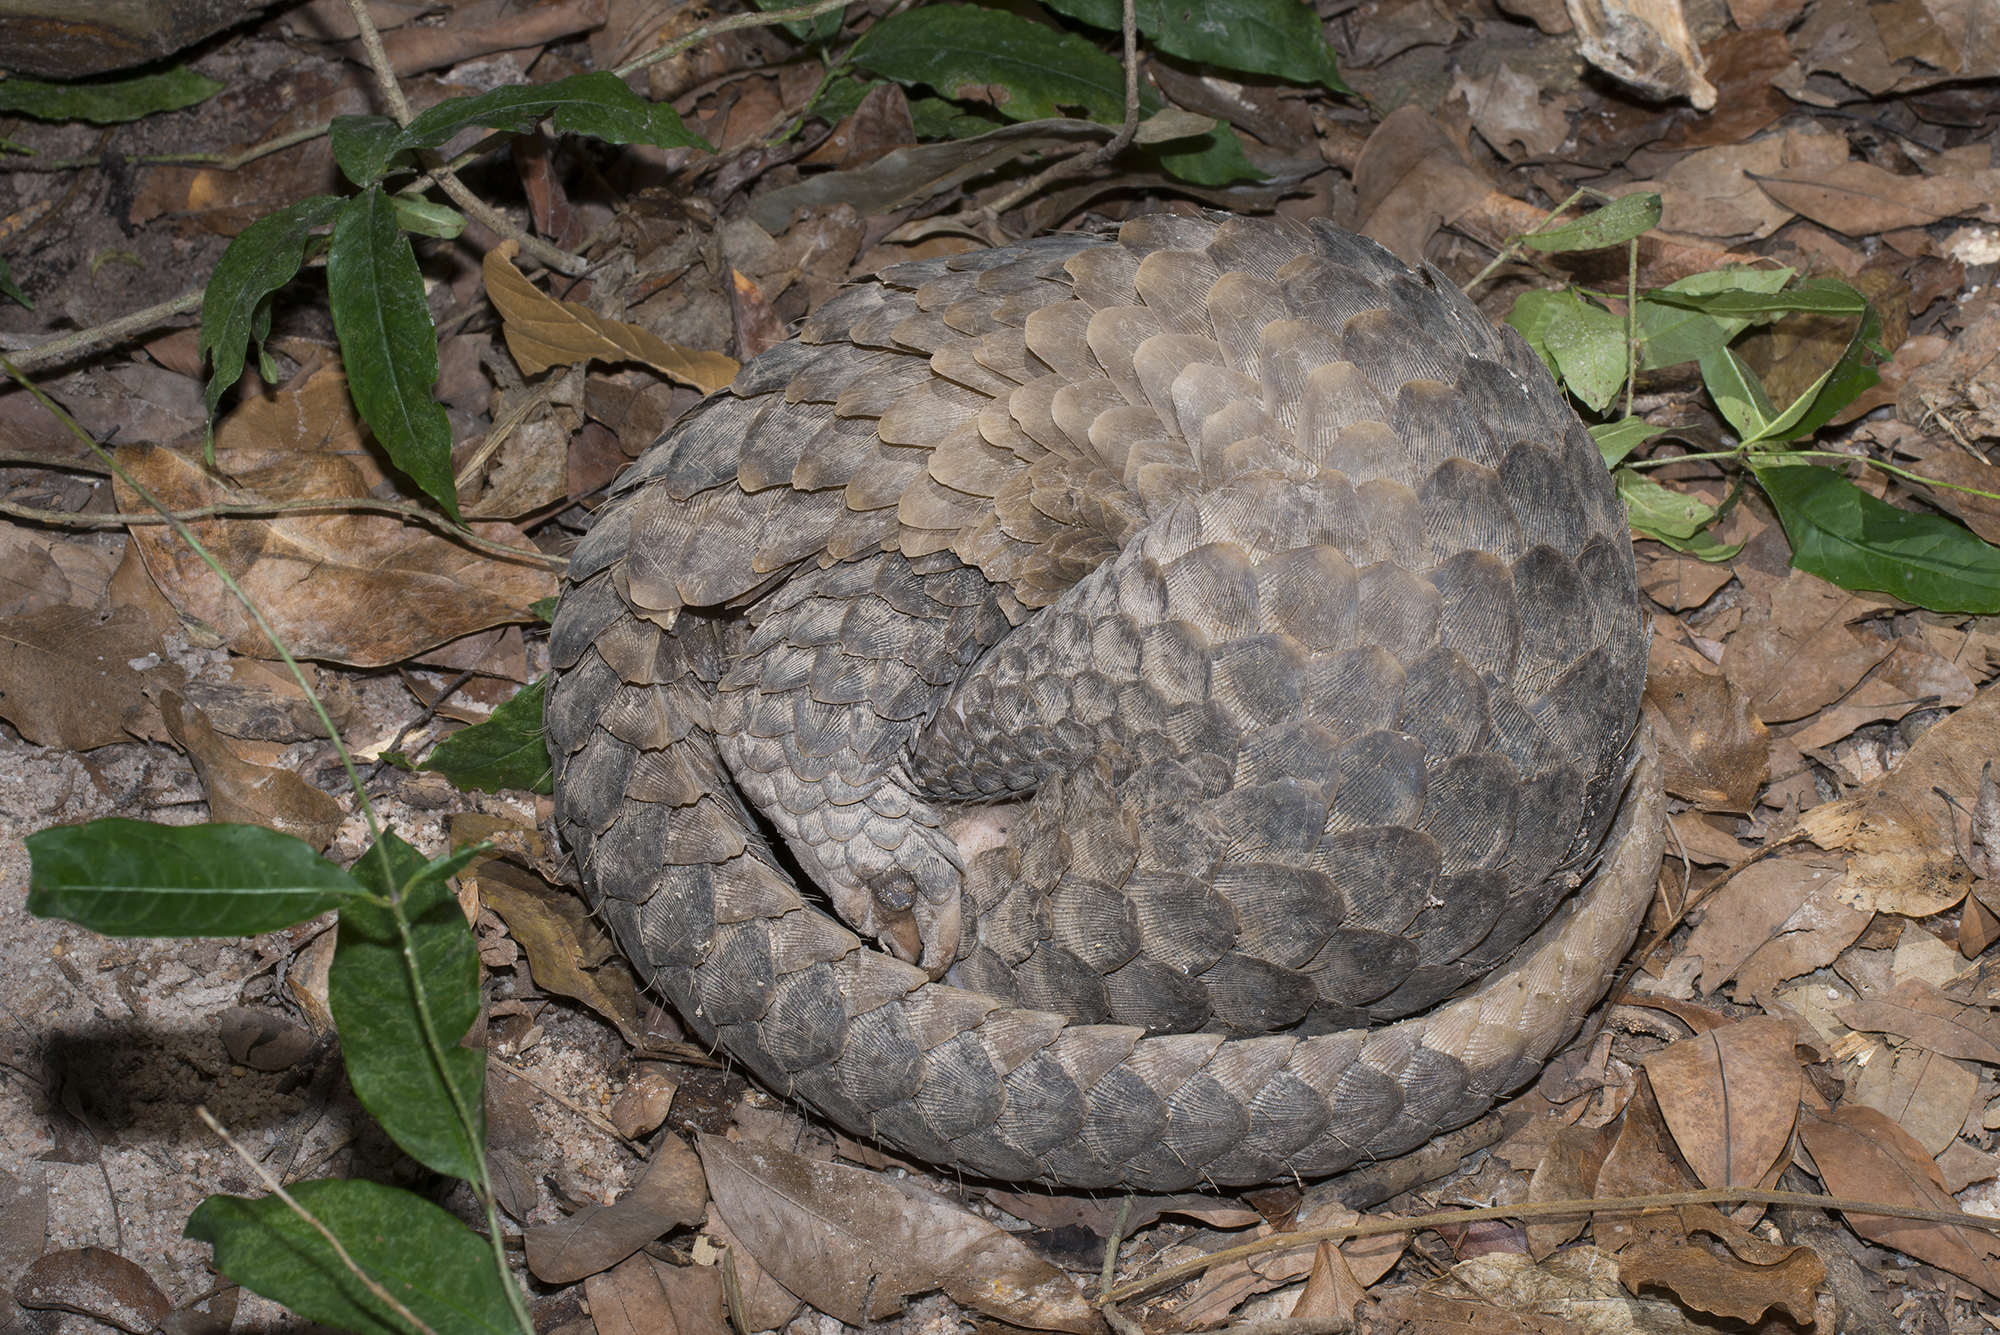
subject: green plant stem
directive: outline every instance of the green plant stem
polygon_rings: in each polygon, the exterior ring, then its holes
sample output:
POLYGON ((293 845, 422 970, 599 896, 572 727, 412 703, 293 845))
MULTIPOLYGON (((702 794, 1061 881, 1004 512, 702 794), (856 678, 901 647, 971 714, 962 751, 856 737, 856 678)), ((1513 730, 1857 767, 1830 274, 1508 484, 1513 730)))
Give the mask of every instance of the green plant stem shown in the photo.
POLYGON ((200 310, 206 288, 197 288, 170 300, 95 327, 64 335, 13 354, 11 365, 21 371, 33 370, 62 360, 73 353, 101 342, 112 342, 149 328, 163 320, 200 310))
POLYGON ((304 1222, 321 1236, 342 1263, 371 1293, 422 1335, 437 1335, 434 1331, 356 1263, 336 1236, 315 1216, 298 1203, 278 1180, 242 1147, 205 1107, 197 1107, 198 1116, 255 1174, 269 1191, 275 1195, 304 1222))
MULTIPOLYGON (((409 503, 380 501, 366 496, 306 500, 220 503, 188 510, 153 514, 86 515, 46 510, 10 502, 0 502, 0 514, 27 521, 83 529, 97 529, 168 524, 219 517, 336 511, 381 513, 424 524, 446 537, 495 556, 532 563, 557 571, 567 568, 568 559, 498 542, 452 524, 446 517, 409 503)), ((110 469, 83 467, 80 461, 36 460, 27 455, 22 461, 53 468, 68 468, 109 475, 110 469)))
POLYGON ((658 47, 615 68, 612 72, 622 78, 668 59, 702 42, 731 31, 754 27, 772 26, 807 20, 846 5, 851 0, 814 0, 810 4, 787 10, 757 11, 735 15, 709 23, 668 44, 658 47))
MULTIPOLYGON (((1791 450, 1782 452, 1782 457, 1820 459, 1830 461, 1865 464, 1902 479, 1935 488, 1961 492, 1984 499, 2000 501, 2000 493, 1993 492, 1932 478, 1869 456, 1848 454, 1836 451, 1791 450)), ((1752 452, 1740 450, 1699 453, 1625 462, 1619 465, 1637 471, 1690 462, 1746 460, 1752 452)))
POLYGON ((1491 262, 1464 286, 1464 290, 1468 293, 1481 284, 1496 270, 1514 257, 1520 243, 1526 237, 1547 230, 1560 216, 1587 195, 1599 193, 1588 187, 1580 187, 1569 197, 1548 214, 1545 219, 1527 232, 1509 238, 1491 262))
POLYGON ((1636 316, 1638 252, 1638 237, 1633 237, 1629 247, 1626 322, 1627 362, 1626 381, 1626 404, 1625 415, 1629 418, 1632 414, 1636 388, 1636 374, 1638 367, 1638 332, 1636 316))

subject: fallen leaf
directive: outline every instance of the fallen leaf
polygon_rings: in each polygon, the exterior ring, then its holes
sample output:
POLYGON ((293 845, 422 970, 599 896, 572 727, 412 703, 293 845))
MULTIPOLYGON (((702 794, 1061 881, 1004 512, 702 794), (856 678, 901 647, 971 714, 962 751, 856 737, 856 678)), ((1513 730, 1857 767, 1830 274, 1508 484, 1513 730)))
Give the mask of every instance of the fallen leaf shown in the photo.
POLYGON ((1732 978, 1743 978, 1736 992, 1744 996, 1760 995, 1783 980, 1828 964, 1865 929, 1872 914, 1850 908, 1837 897, 1843 873, 1838 859, 1820 854, 1810 858, 1775 856, 1744 868, 1702 905, 1702 917, 1682 951, 1703 960, 1701 991, 1712 994, 1732 978))
MULTIPOLYGON (((1587 1199, 1593 1196, 1598 1172, 1612 1141, 1601 1128, 1585 1128, 1571 1125, 1556 1132, 1529 1180, 1527 1200, 1531 1202, 1587 1199)), ((1540 1261, 1577 1237, 1589 1222, 1589 1216, 1579 1214, 1571 1217, 1526 1222, 1525 1230, 1529 1254, 1540 1261)))
POLYGON ((81 541, 64 540, 11 525, 0 527, 0 619, 52 606, 69 605, 88 608, 97 605, 121 559, 116 551, 81 541))
POLYGON ((544 1283, 567 1284, 610 1268, 677 1226, 700 1223, 705 1217, 708 1191, 701 1164, 693 1150, 677 1135, 663 1136, 638 1180, 611 1206, 589 1205, 555 1224, 531 1226, 524 1233, 529 1269, 544 1283))
POLYGON ((598 1335, 729 1335, 724 1308, 720 1267, 696 1265, 679 1268, 646 1254, 636 1255, 607 1271, 585 1279, 585 1296, 598 1335))
POLYGON ((1373 129, 1351 172, 1356 199, 1354 230, 1377 241, 1410 264, 1419 261, 1431 236, 1485 199, 1491 186, 1464 161, 1464 155, 1437 120, 1415 104, 1399 107, 1373 129))
POLYGON ((1800 1327, 1812 1324, 1818 1288, 1825 1276, 1825 1265, 1809 1247, 1792 1248, 1784 1260, 1770 1265, 1758 1265, 1692 1245, 1670 1246, 1657 1243, 1640 1243, 1619 1253, 1619 1278, 1636 1296, 1644 1286, 1655 1285, 1669 1290, 1687 1306, 1722 1317, 1757 1323, 1769 1308, 1782 1307, 1800 1327))
POLYGON ((1661 606, 1677 612, 1700 607, 1733 578, 1733 571, 1726 565, 1673 553, 1665 556, 1654 556, 1643 564, 1639 578, 1640 589, 1661 606))
MULTIPOLYGON (((1909 1134, 1876 1109, 1851 1104, 1826 1115, 1805 1107, 1800 1113, 1800 1135, 1830 1194, 1841 1198, 1945 1211, 1958 1210, 1935 1163, 1909 1134)), ((2000 1269, 1993 1264, 1996 1241, 1990 1233, 1954 1224, 1844 1211, 1847 1222, 1864 1238, 1952 1272, 1992 1294, 2000 1295, 2000 1269)))
POLYGON ((735 1268, 744 1326, 753 1331, 782 1330, 805 1304, 757 1262, 756 1256, 736 1236, 711 1199, 702 1235, 697 1241, 695 1252, 698 1262, 706 1264, 719 1259, 735 1268), (727 1254, 718 1258, 717 1251, 727 1254))
POLYGON ((607 1112, 608 1117, 621 1135, 637 1141, 664 1123, 678 1089, 673 1067, 658 1062, 640 1062, 635 1065, 632 1075, 607 1112))
MULTIPOLYGON (((10 1285, 28 1264, 43 1253, 47 1245, 49 1221, 49 1190, 47 1182, 34 1169, 21 1178, 0 1169, 0 1281, 10 1285)), ((0 1309, 11 1318, 15 1316, 10 1288, 0 1300, 0 1309)))
MULTIPOLYGON (((532 604, 556 593, 556 579, 518 528, 503 523, 474 523, 471 530, 485 539, 524 550, 519 562, 468 548, 392 516, 334 511, 192 521, 189 527, 258 606, 294 655, 365 667, 386 665, 495 624, 533 621, 532 604)), ((288 448, 217 450, 218 465, 241 485, 241 493, 227 490, 190 455, 153 445, 122 449, 121 461, 137 480, 175 510, 241 500, 295 500, 365 496, 369 487, 348 455, 296 440, 288 448)), ((272 656, 271 644, 206 566, 163 525, 134 529, 133 536, 156 583, 180 613, 208 624, 235 652, 254 657, 272 656)), ((127 513, 147 508, 120 482, 119 503, 127 513)))
POLYGON ((175 691, 162 692, 158 705, 169 736, 189 755, 207 795, 211 819, 218 823, 262 825, 304 840, 316 850, 325 850, 347 816, 344 807, 328 793, 315 787, 290 770, 262 766, 245 761, 228 748, 200 710, 175 691))
MULTIPOLYGON (((436 27, 408 26, 384 36, 385 53, 396 72, 404 76, 427 70, 441 69, 483 56, 541 46, 572 34, 582 34, 605 22, 605 0, 583 0, 518 9, 506 0, 483 0, 452 9, 450 24, 436 27)), ((368 66, 366 50, 357 41, 345 48, 351 58, 368 66)))
POLYGON ((1662 1114, 1682 1153, 1705 1187, 1757 1187, 1783 1153, 1792 1133, 1802 1079, 1789 1023, 1760 1016, 1673 1043, 1643 1061, 1662 1114))
POLYGON ((1660 762, 1669 792, 1707 811, 1748 811, 1756 801, 1756 794, 1770 775, 1770 731, 1750 706, 1750 698, 1734 681, 1702 671, 1685 670, 1646 676, 1646 694, 1639 703, 1660 742, 1660 762))
POLYGON ((551 886, 534 873, 499 858, 481 863, 475 874, 481 899, 508 925, 509 933, 528 956, 534 981, 542 990, 581 1001, 615 1024, 634 1047, 646 1047, 640 1036, 637 995, 608 935, 574 895, 551 886))
POLYGON ((1871 995, 1835 1013, 1842 1023, 1862 1032, 1894 1034, 1942 1056, 2000 1065, 2000 1018, 1983 1008, 1963 1005, 1940 993, 1933 985, 1916 978, 1906 978, 1884 994, 1871 995))
POLYGON ((719 1212, 761 1265, 816 1308, 853 1326, 879 1320, 902 1310, 910 1296, 940 1289, 957 1301, 1015 1325, 1085 1334, 1099 1328, 1097 1315, 1067 1276, 1012 1236, 909 1180, 891 1180, 844 1165, 815 1162, 768 1147, 740 1145, 705 1135, 698 1144, 719 1212))
POLYGON ((1918 1047, 1907 1047, 1888 1055, 1880 1051, 1862 1067, 1850 1090, 1849 1101, 1876 1109, 1895 1120, 1935 1158, 1955 1142, 1978 1089, 1978 1076, 1946 1057, 1918 1047))
POLYGON ((120 1254, 94 1247, 46 1253, 31 1264, 15 1285, 14 1298, 22 1307, 68 1311, 97 1319, 134 1335, 149 1335, 174 1306, 146 1270, 120 1254))
POLYGON ((1967 806, 1979 793, 1980 769, 1986 759, 2000 753, 2000 694, 1990 688, 1923 734, 1895 769, 1848 800, 1816 807, 1802 816, 1798 827, 1822 849, 1848 852, 1848 876, 1839 894, 1857 908, 1926 917, 1961 901, 1971 878, 1958 858, 1957 825, 1949 807, 1932 791, 1939 788, 1967 806))
POLYGON ((1355 1307, 1366 1299, 1365 1287, 1351 1271, 1338 1247, 1332 1241, 1321 1241, 1316 1249, 1314 1261, 1306 1282, 1289 1315, 1291 1319, 1325 1322, 1334 1330, 1352 1329, 1355 1307))
POLYGON ((0 713, 29 741, 38 745, 84 751, 154 733, 159 725, 143 689, 142 672, 158 665, 158 638, 141 612, 122 606, 103 616, 86 608, 64 605, 46 607, 0 622, 0 713))
POLYGON ((1852 238, 1908 227, 1924 226, 1952 216, 2000 221, 2000 171, 1987 171, 1968 176, 1909 176, 1895 174, 1870 162, 1855 160, 1815 167, 1810 173, 1785 172, 1751 176, 1763 191, 1786 208, 1852 238))
MULTIPOLYGON (((1610 1147, 1597 1171, 1594 1196, 1605 1200, 1699 1189, 1700 1184, 1679 1153, 1648 1079, 1643 1078, 1615 1124, 1610 1147)), ((1597 1247, 1612 1252, 1662 1230, 1677 1239, 1683 1233, 1678 1217, 1670 1214, 1639 1214, 1600 1209, 1593 1213, 1593 1238, 1597 1247)))
POLYGON ((1796 569, 1772 590, 1770 622, 1743 626, 1730 637, 1722 661, 1724 675, 1748 695, 1753 710, 1768 725, 1805 717, 1842 698, 1895 647, 1893 640, 1855 635, 1847 626, 1877 611, 1879 601, 1858 596, 1796 569))
POLYGON ((504 243, 488 252, 482 264, 486 293, 505 321, 503 331, 510 351, 524 374, 533 375, 553 365, 571 365, 592 360, 643 362, 669 377, 710 393, 726 387, 734 378, 739 364, 720 353, 696 351, 671 344, 636 325, 599 316, 580 303, 558 301, 537 290, 510 261, 515 247, 504 243))
POLYGON ((1788 738, 1793 745, 1806 752, 1827 747, 1867 723, 1899 719, 1917 708, 1956 708, 1970 702, 1977 691, 1970 676, 1916 639, 1898 639, 1892 652, 1860 685, 1788 738))
POLYGON ((2000 1158, 1976 1149, 1962 1139, 1954 1138, 1944 1151, 1934 1158, 1946 1183, 1946 1189, 1955 1195, 1973 1183, 1993 1180, 2000 1175, 2000 1158))

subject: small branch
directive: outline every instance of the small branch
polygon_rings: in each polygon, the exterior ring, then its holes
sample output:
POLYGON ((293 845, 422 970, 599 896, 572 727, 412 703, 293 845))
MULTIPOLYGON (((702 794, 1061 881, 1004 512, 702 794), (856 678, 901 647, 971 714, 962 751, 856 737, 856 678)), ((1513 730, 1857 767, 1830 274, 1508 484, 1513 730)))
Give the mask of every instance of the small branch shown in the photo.
POLYGON ((814 0, 814 2, 794 9, 739 14, 707 24, 666 45, 657 48, 614 69, 612 73, 621 78, 671 58, 702 42, 731 31, 803 21, 844 6, 850 0, 814 0))
POLYGON ((367 1288, 370 1293, 422 1335, 438 1335, 435 1331, 412 1312, 354 1261, 338 1238, 320 1221, 308 1211, 239 1143, 226 1131, 206 1107, 198 1107, 197 1112, 204 1123, 255 1173, 266 1188, 323 1238, 346 1269, 367 1288))
MULTIPOLYGON (((233 154, 214 152, 164 154, 129 154, 122 157, 124 165, 179 165, 208 166, 219 170, 232 171, 268 155, 327 134, 331 123, 319 123, 252 146, 233 154)), ((103 166, 107 158, 100 155, 65 159, 0 159, 0 171, 49 172, 84 169, 103 166)))
POLYGON ((360 39, 374 75, 392 116, 399 126, 406 126, 412 118, 412 113, 376 26, 364 0, 348 0, 349 8, 357 23, 360 39))
POLYGON ((1136 0, 1123 0, 1123 52, 1126 88, 1125 121, 1118 134, 1098 151, 1096 165, 1107 165, 1131 143, 1137 128, 1141 108, 1137 48, 1136 0))
POLYGON ((114 342, 151 327, 166 319, 200 310, 205 290, 197 288, 170 300, 95 327, 61 336, 11 354, 10 359, 15 368, 24 372, 41 368, 65 359, 71 354, 100 342, 114 342))
POLYGON ((19 519, 73 528, 98 529, 168 524, 220 517, 335 511, 362 511, 391 515, 428 526, 445 537, 494 556, 538 564, 557 571, 567 568, 568 559, 497 542, 456 526, 447 519, 415 505, 363 497, 317 499, 220 503, 183 511, 140 512, 100 515, 84 515, 44 510, 11 502, 0 502, 0 514, 19 519))

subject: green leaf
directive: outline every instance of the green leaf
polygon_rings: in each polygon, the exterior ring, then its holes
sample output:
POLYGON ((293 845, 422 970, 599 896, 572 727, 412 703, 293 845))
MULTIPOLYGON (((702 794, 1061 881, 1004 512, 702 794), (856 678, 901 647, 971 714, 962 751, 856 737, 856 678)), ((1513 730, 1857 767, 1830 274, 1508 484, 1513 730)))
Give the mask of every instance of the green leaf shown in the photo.
POLYGON ((381 121, 381 117, 336 118, 336 154, 341 152, 340 136, 345 135, 349 156, 339 158, 343 170, 358 184, 372 184, 384 175, 396 154, 411 149, 440 147, 463 130, 475 126, 513 133, 525 133, 550 114, 557 132, 588 135, 614 143, 646 143, 662 148, 690 146, 713 150, 705 140, 687 130, 672 107, 640 98, 608 70, 570 76, 545 85, 508 85, 476 96, 446 99, 411 120, 399 133, 389 135, 372 126, 352 124, 343 132, 342 123, 381 121))
POLYGON ((1700 359, 1699 366, 1705 385, 1724 416, 1745 442, 1759 439, 1779 413, 1757 377, 1732 349, 1722 348, 1700 359))
POLYGON ((430 396, 439 371, 436 337, 420 274, 409 242, 398 227, 395 209, 379 186, 347 200, 335 223, 327 264, 330 305, 355 407, 394 462, 455 520, 460 519, 451 465, 452 431, 444 408, 430 396))
POLYGON ((1792 290, 1772 290, 1749 286, 1739 281, 1752 273, 1765 280, 1773 275, 1753 270, 1739 269, 1724 272, 1738 276, 1739 282, 1707 292, 1682 291, 1680 282, 1651 295, 1657 300, 1718 316, 1750 318, 1796 312, 1835 315, 1859 315, 1868 307, 1864 294, 1836 279, 1813 279, 1792 290))
POLYGON ((215 267, 204 293, 197 355, 210 357, 211 373, 204 395, 210 423, 223 395, 241 376, 248 344, 254 340, 260 349, 269 328, 269 297, 295 277, 315 241, 310 232, 335 220, 344 202, 336 196, 312 196, 260 218, 232 240, 215 267))
POLYGON ((34 310, 33 303, 24 292, 14 281, 4 257, 0 257, 0 292, 30 310, 34 310))
POLYGON ((1244 154, 1241 140, 1234 129, 1227 125, 1217 125, 1213 130, 1164 145, 1142 149, 1140 157, 1153 159, 1165 173, 1196 185, 1220 187, 1238 180, 1261 180, 1266 177, 1244 154))
POLYGON ((123 818, 105 818, 82 825, 51 828, 26 836, 31 865, 27 909, 37 916, 65 919, 106 935, 163 936, 251 936, 287 927, 333 908, 359 901, 366 892, 356 878, 297 838, 259 826, 224 824, 167 826, 123 818))
POLYGON ((404 129, 389 117, 377 115, 345 115, 333 117, 329 126, 329 142, 337 163, 349 180, 362 187, 376 183, 393 167, 412 169, 411 158, 397 156, 410 151, 400 143, 404 129))
POLYGON ((1715 521, 1719 514, 1717 507, 1666 487, 1647 475, 1621 468, 1613 473, 1619 496, 1628 508, 1628 521, 1631 528, 1649 537, 1686 541, 1715 521))
POLYGON ((17 76, 0 81, 0 113, 20 114, 48 121, 82 121, 101 125, 133 121, 155 113, 177 110, 195 105, 223 90, 226 85, 180 66, 166 72, 114 80, 74 83, 52 83, 17 76))
MULTIPOLYGON (((869 92, 888 81, 882 80, 861 80, 849 75, 844 75, 830 81, 822 87, 808 114, 833 124, 853 113, 869 92)), ((914 118, 916 108, 912 103, 911 109, 914 118)))
POLYGON ((560 599, 556 597, 552 596, 544 599, 537 600, 529 605, 529 611, 541 622, 545 624, 552 624, 556 609, 560 599))
POLYGON ((477 1181, 484 1176, 484 1050, 459 1046, 479 1014, 479 968, 476 944, 447 879, 477 854, 472 848, 431 862, 387 830, 353 867, 354 876, 379 895, 398 898, 407 935, 391 907, 360 900, 344 907, 328 984, 329 1002, 342 1038, 351 1083, 359 1100, 406 1153, 437 1172, 477 1181))
POLYGON ((442 774, 458 788, 494 792, 510 789, 552 793, 552 769, 542 729, 546 679, 541 677, 494 710, 489 720, 447 736, 416 769, 442 774))
MULTIPOLYGON (((1134 12, 1139 30, 1164 54, 1231 70, 1269 75, 1297 84, 1318 84, 1337 94, 1352 91, 1340 77, 1334 52, 1326 43, 1318 14, 1295 0, 1205 0, 1197 5, 1178 0, 1139 0, 1134 12)), ((1073 19, 1113 32, 1123 32, 1122 0, 1051 0, 1051 7, 1073 19)))
POLYGON ((1784 439, 1797 439, 1815 433, 1867 389, 1880 382, 1880 375, 1870 363, 1870 357, 1887 356, 1880 344, 1881 329, 1879 316, 1872 306, 1867 307, 1840 359, 1809 393, 1812 401, 1808 409, 1793 423, 1784 439))
MULTIPOLYGON (((828 11, 810 20, 788 22, 779 26, 797 41, 822 46, 830 42, 839 34, 845 15, 845 6, 828 11)), ((755 0, 759 9, 766 11, 799 7, 800 0, 755 0)))
POLYGON ((1561 374, 1546 345, 1547 330, 1558 314, 1565 310, 1573 294, 1564 289, 1534 289, 1519 294, 1504 321, 1520 332, 1553 377, 1561 374))
MULTIPOLYGON (((291 1185, 290 1195, 339 1239, 353 1261, 438 1335, 520 1335, 488 1244, 445 1210, 406 1190, 363 1180, 320 1179, 291 1185)), ((183 1236, 212 1245, 217 1271, 312 1322, 368 1335, 411 1335, 409 1326, 352 1274, 319 1234, 275 1196, 254 1199, 216 1194, 205 1199, 189 1217, 183 1236)))
POLYGON ((908 106, 918 140, 967 139, 997 128, 995 122, 966 112, 962 104, 936 97, 910 99, 908 106))
POLYGON ((1663 433, 1665 428, 1655 427, 1638 416, 1629 416, 1616 421, 1598 424, 1587 428, 1599 447, 1606 464, 1614 467, 1634 450, 1647 441, 1663 433))
POLYGON ((1753 313, 1721 314, 1704 304, 1723 293, 1736 293, 1765 298, 1781 289, 1794 273, 1790 268, 1767 271, 1736 267, 1691 275, 1664 288, 1647 291, 1640 295, 1637 313, 1643 368, 1652 369, 1698 360, 1724 346, 1745 329, 1768 318, 1753 313))
POLYGON ((1624 319, 1584 300, 1572 291, 1559 293, 1541 339, 1568 390, 1596 412, 1603 412, 1625 382, 1628 361, 1624 319))
POLYGON ((1080 37, 1056 32, 1010 13, 971 6, 938 5, 909 10, 877 23, 856 43, 849 56, 851 63, 907 85, 928 85, 945 96, 992 103, 1002 116, 1019 122, 1065 115, 1059 108, 1081 108, 1092 120, 1123 123, 1125 100, 1122 64, 1080 37))
POLYGON ((1662 214, 1662 197, 1655 193, 1639 191, 1622 196, 1607 205, 1570 222, 1523 236, 1522 243, 1535 250, 1552 253, 1601 249, 1629 242, 1658 224, 1662 214))
POLYGON ((463 231, 467 221, 463 214, 448 206, 401 194, 390 195, 398 224, 404 231, 444 239, 454 239, 463 231))
POLYGON ((1936 612, 1989 615, 2000 611, 2000 551, 1956 523, 1938 516, 1904 511, 1872 497, 1833 469, 1781 461, 1780 457, 1752 461, 1752 470, 1776 509, 1794 549, 1792 565, 1847 589, 1880 591, 1936 612))

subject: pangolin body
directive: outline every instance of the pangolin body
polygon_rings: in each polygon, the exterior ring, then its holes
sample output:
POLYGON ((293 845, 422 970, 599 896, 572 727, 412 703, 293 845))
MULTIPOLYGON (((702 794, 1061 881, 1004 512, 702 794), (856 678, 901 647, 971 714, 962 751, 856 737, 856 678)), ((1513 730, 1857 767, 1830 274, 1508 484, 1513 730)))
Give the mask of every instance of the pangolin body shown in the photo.
POLYGON ((1596 999, 1631 937, 1658 851, 1657 782, 1634 725, 1646 661, 1624 515, 1596 448, 1522 338, 1490 323, 1435 269, 1412 272, 1375 244, 1323 224, 1152 215, 1107 236, 1071 234, 897 266, 835 297, 641 457, 575 552, 554 629, 547 729, 557 774, 557 824, 589 896, 649 985, 774 1089, 915 1156, 994 1177, 1166 1190, 1335 1172, 1466 1122, 1528 1077, 1596 999))

